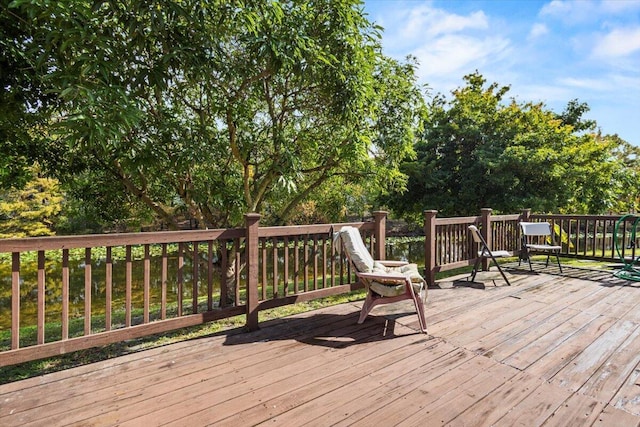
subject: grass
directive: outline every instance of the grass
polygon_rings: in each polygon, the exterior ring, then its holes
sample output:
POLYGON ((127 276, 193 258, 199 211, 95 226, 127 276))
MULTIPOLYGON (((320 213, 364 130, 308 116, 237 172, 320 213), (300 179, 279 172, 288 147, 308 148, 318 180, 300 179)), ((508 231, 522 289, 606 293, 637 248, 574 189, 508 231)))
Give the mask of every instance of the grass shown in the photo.
MULTIPOLYGON (((246 318, 241 315, 179 330, 111 344, 104 346, 74 352, 51 358, 32 361, 6 367, 0 368, 0 384, 4 384, 101 361, 120 356, 191 339, 204 337, 226 332, 244 327, 246 318)), ((285 306, 259 312, 259 321, 263 322, 325 307, 364 299, 365 295, 364 290, 359 290, 347 294, 343 294, 285 306)))

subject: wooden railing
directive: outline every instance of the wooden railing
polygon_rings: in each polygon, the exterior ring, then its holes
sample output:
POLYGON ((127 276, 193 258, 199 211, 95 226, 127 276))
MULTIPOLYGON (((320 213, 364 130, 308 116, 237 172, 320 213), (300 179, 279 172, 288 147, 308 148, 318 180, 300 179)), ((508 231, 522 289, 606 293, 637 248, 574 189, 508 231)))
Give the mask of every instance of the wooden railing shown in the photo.
POLYGON ((208 230, 14 239, 0 240, 0 254, 9 255, 10 272, 0 279, 0 289, 11 289, 10 297, 0 301, 3 317, 10 317, 10 328, 4 331, 6 342, 0 342, 0 366, 4 366, 154 334, 239 315, 246 315, 246 327, 250 330, 258 328, 258 314, 260 310, 351 291, 360 288, 339 246, 334 244, 333 233, 345 225, 358 226, 377 258, 384 259, 385 212, 375 212, 373 222, 280 227, 260 227, 258 214, 246 214, 244 228, 208 230), (24 321, 23 308, 35 305, 34 321, 24 321), (62 265, 54 276, 51 263, 62 265), (74 286, 73 278, 83 282, 74 286))
MULTIPOLYGON (((7 326, 0 325, 0 367, 87 348, 150 335, 239 315, 245 316, 246 329, 258 329, 258 315, 261 310, 347 292, 361 287, 342 253, 342 248, 333 242, 333 233, 345 225, 358 226, 376 259, 385 259, 386 212, 375 212, 373 221, 365 222, 282 227, 260 227, 260 215, 246 214, 244 228, 0 240, 0 313, 7 326), (26 320, 26 307, 36 313, 33 319, 26 320), (61 266, 58 270, 51 268, 52 262, 61 266)), ((472 265, 478 249, 469 235, 468 225, 477 225, 490 247, 520 253, 518 221, 549 221, 562 245, 562 256, 619 261, 615 246, 620 241, 625 256, 635 256, 639 242, 628 243, 631 226, 624 222, 614 234, 615 224, 622 216, 556 215, 531 214, 529 210, 510 215, 492 215, 492 209, 482 209, 479 216, 437 219, 437 211, 424 211, 425 279, 434 284, 436 273, 472 265)))
MULTIPOLYGON (((530 210, 523 210, 520 214, 504 215, 492 215, 492 209, 482 209, 480 216, 447 218, 437 218, 437 210, 424 211, 425 255, 425 276, 430 285, 435 282, 436 273, 455 269, 475 264, 478 249, 467 230, 469 225, 477 225, 490 247, 513 252, 516 257, 520 252, 520 230, 518 225, 519 221, 548 221, 554 229, 556 244, 562 245, 561 256, 616 262, 620 262, 620 256, 635 259, 640 255, 640 231, 634 243, 630 242, 634 217, 620 223, 617 236, 615 232, 616 224, 623 215, 575 215, 531 214, 530 210)), ((486 270, 488 261, 484 261, 486 270)))
POLYGON ((623 256, 636 256, 637 241, 632 246, 629 241, 631 220, 621 223, 618 232, 618 236, 614 235, 615 225, 622 215, 603 215, 599 216, 589 215, 573 215, 531 214, 529 218, 534 221, 547 221, 553 226, 557 233, 557 242, 563 246, 562 256, 590 259, 609 260, 619 261, 619 256, 616 252, 614 243, 617 238, 619 242, 625 242, 618 247, 623 256))

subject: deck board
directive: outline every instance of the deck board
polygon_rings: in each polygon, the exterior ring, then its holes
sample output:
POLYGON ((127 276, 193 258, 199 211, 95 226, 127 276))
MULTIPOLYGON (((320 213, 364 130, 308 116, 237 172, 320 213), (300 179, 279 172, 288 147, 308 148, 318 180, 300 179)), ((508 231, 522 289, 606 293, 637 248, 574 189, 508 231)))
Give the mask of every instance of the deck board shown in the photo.
POLYGON ((603 272, 565 267, 562 275, 556 268, 534 265, 535 272, 512 265, 507 269, 512 287, 488 274, 479 276, 485 283, 472 283, 460 278, 448 279, 429 291, 426 307, 429 335, 419 333, 417 318, 410 302, 376 307, 362 326, 356 323, 361 302, 350 303, 263 323, 261 330, 250 333, 233 331, 133 353, 117 358, 0 386, 0 426, 76 426, 203 425, 230 426, 258 425, 355 426, 387 425, 410 426, 438 425, 463 426, 640 426, 640 286, 603 272))

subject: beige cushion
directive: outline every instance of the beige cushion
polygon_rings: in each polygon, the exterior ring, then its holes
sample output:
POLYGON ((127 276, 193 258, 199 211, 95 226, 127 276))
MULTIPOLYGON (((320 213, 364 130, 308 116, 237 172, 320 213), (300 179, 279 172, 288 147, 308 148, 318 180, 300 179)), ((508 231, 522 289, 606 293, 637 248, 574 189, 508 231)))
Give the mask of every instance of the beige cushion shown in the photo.
POLYGON ((410 277, 412 282, 417 283, 423 283, 425 282, 424 278, 420 275, 417 264, 412 263, 401 266, 395 267, 387 267, 382 263, 378 261, 374 261, 374 265, 373 270, 374 273, 400 273, 408 277, 410 277))
POLYGON ((374 261, 363 242, 359 231, 356 227, 346 226, 340 230, 340 238, 341 238, 345 249, 350 260, 359 272, 368 273, 373 272, 374 261))
MULTIPOLYGON (((364 243, 358 229, 350 226, 345 226, 340 230, 339 235, 349 258, 359 272, 381 274, 401 274, 411 279, 415 292, 420 293, 426 291, 426 282, 419 272, 417 264, 408 264, 401 266, 389 267, 378 261, 374 261, 364 243)), ((382 296, 389 297, 400 295, 405 292, 405 285, 396 281, 370 281, 369 286, 374 292, 382 296)))
MULTIPOLYGON (((397 285, 393 285, 381 283, 374 281, 370 283, 370 289, 379 295, 386 297, 391 297, 401 295, 405 292, 405 284, 397 285)), ((412 283, 414 290, 416 294, 422 293, 424 288, 422 283, 412 283)))

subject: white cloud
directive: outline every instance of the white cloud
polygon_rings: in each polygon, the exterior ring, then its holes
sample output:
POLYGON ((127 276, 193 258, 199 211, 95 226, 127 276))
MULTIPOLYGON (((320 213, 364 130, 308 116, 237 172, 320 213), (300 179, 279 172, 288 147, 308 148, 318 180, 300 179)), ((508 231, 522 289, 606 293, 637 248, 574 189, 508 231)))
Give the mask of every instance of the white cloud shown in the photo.
POLYGON ((593 58, 610 58, 627 56, 635 52, 640 50, 640 27, 634 28, 618 28, 613 30, 597 41, 593 49, 592 54, 593 58))
POLYGON ((453 74, 459 77, 499 57, 504 56, 509 47, 509 41, 498 37, 489 37, 481 39, 458 35, 448 35, 432 40, 429 44, 412 51, 420 63, 420 77, 449 75, 453 74))
POLYGON ((467 16, 463 16, 446 12, 440 9, 435 9, 428 6, 421 6, 409 10, 405 12, 403 20, 405 23, 399 34, 402 38, 417 39, 425 36, 431 37, 474 29, 479 29, 483 30, 488 28, 488 20, 485 14, 481 11, 473 13, 467 16))
POLYGON ((598 7, 597 3, 591 0, 574 1, 554 0, 543 6, 540 12, 540 16, 545 17, 549 17, 558 19, 565 23, 570 25, 592 21, 598 19, 598 7))
POLYGON ((548 27, 544 24, 539 23, 535 23, 532 27, 529 33, 528 38, 531 39, 536 39, 549 33, 549 31, 548 27))
POLYGON ((430 7, 429 5, 420 5, 420 6, 407 9, 398 8, 387 14, 378 21, 385 29, 384 38, 386 47, 393 51, 397 48, 406 49, 407 45, 416 48, 428 44, 432 39, 456 33, 467 33, 473 31, 485 31, 489 29, 489 20, 482 10, 465 16, 430 7))
POLYGON ((612 14, 627 13, 640 10, 640 0, 603 0, 601 3, 601 10, 608 14, 612 14))
POLYGON ((453 13, 423 4, 407 9, 395 8, 392 13, 385 13, 383 25, 386 29, 384 35, 384 44, 389 53, 403 51, 396 57, 404 57, 408 52, 419 60, 418 79, 428 83, 437 89, 441 89, 439 82, 459 82, 463 76, 476 70, 481 70, 483 65, 504 57, 510 46, 510 41, 499 35, 495 28, 492 29, 487 15, 482 11, 477 11, 464 15, 453 13))
POLYGON ((568 87, 586 90, 606 91, 612 89, 612 86, 610 82, 601 78, 584 78, 567 77, 559 79, 559 83, 563 85, 568 87))
POLYGON ((554 0, 544 5, 539 12, 539 17, 549 17, 560 21, 568 25, 602 22, 603 18, 614 17, 628 17, 640 11, 640 0, 602 0, 598 1, 592 0, 554 0))

